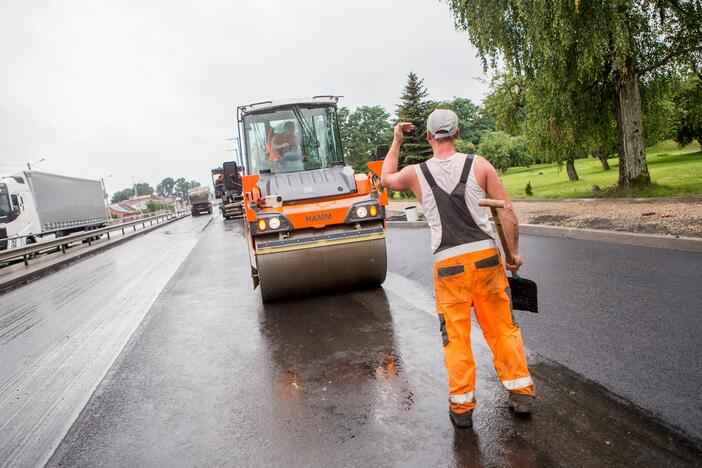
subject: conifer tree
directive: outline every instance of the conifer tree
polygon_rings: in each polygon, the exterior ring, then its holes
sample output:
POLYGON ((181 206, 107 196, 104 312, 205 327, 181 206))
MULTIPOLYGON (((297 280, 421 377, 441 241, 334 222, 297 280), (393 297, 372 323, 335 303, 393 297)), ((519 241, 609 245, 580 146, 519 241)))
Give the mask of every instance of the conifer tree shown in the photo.
POLYGON ((401 97, 401 103, 397 108, 397 114, 400 121, 405 122, 410 122, 416 126, 415 131, 405 135, 400 156, 400 165, 403 166, 422 162, 430 158, 432 154, 432 150, 426 139, 426 120, 430 110, 430 102, 426 100, 428 92, 424 86, 423 81, 415 73, 411 72, 408 75, 408 80, 401 97))

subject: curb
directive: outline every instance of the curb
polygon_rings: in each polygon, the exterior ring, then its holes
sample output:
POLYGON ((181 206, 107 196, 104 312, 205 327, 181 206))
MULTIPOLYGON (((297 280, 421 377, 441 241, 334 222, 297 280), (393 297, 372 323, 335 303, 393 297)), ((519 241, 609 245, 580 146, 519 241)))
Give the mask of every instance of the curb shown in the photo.
MULTIPOLYGON (((665 235, 635 233, 618 231, 562 227, 528 224, 520 224, 520 234, 527 235, 575 239, 619 244, 626 245, 698 252, 702 252, 702 238, 680 237, 665 235)), ((428 227, 428 222, 416 222, 388 221, 386 226, 394 228, 423 228, 428 227)))
POLYGON ((0 283, 0 295, 1 295, 17 287, 31 282, 47 274, 64 268, 87 257, 98 254, 113 247, 117 246, 134 238, 150 232, 154 230, 178 220, 188 217, 184 216, 171 219, 166 221, 135 232, 125 237, 104 244, 83 252, 78 253, 75 255, 37 269, 0 283))
POLYGON ((566 238, 614 243, 619 244, 646 247, 660 248, 698 252, 702 252, 702 238, 684 237, 679 237, 667 235, 649 234, 604 230, 550 226, 527 224, 521 224, 520 229, 520 234, 566 238))

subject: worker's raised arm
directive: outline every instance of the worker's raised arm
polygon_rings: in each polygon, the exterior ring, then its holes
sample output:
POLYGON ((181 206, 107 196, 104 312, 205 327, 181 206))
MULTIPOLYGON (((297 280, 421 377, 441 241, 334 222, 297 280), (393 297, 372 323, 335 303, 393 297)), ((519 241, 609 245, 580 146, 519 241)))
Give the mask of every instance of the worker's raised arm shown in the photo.
POLYGON ((381 183, 386 187, 393 190, 412 190, 418 198, 421 196, 415 171, 413 166, 407 166, 398 172, 398 164, 400 152, 400 148, 404 138, 404 134, 414 130, 415 126, 410 123, 403 122, 398 124, 394 127, 394 136, 393 141, 383 163, 381 177, 381 183))
POLYGON ((505 201, 505 208, 500 210, 500 216, 507 238, 509 242, 512 255, 514 258, 514 263, 505 265, 512 273, 516 273, 519 268, 522 264, 522 260, 519 251, 519 227, 517 217, 510 199, 495 169, 487 159, 481 157, 479 163, 481 167, 481 172, 485 173, 485 189, 489 198, 505 201))

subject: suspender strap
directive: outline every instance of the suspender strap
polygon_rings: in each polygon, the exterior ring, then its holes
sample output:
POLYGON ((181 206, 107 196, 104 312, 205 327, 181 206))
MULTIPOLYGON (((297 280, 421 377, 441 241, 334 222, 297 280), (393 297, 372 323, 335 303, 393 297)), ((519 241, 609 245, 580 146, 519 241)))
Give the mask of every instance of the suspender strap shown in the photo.
POLYGON ((428 168, 426 162, 424 162, 420 164, 420 166, 421 170, 427 181, 432 190, 437 187, 437 186, 436 182, 428 168))
POLYGON ((468 155, 467 154, 466 159, 460 179, 459 183, 464 184, 466 184, 469 175, 473 160, 473 156, 472 155, 468 155))

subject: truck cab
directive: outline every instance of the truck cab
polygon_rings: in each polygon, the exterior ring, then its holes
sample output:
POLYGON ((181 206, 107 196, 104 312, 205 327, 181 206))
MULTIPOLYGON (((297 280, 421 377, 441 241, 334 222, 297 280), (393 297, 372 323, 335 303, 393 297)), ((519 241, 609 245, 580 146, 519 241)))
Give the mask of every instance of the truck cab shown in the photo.
MULTIPOLYGON (((37 233, 41 230, 34 206, 34 203, 30 188, 25 178, 21 175, 13 175, 0 178, 0 250, 10 249, 20 247, 26 244, 26 236, 37 233)), ((33 238, 29 238, 31 243, 33 238)))

